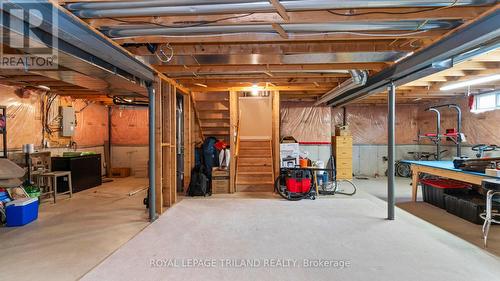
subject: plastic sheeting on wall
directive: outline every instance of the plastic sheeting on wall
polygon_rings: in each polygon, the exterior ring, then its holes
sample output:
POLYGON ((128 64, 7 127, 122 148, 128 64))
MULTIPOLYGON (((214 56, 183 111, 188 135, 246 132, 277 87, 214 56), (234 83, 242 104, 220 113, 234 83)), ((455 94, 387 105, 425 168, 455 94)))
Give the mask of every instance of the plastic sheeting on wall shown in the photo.
MULTIPOLYGON (((482 143, 500 145, 500 121, 500 109, 481 113, 473 113, 469 111, 467 97, 458 97, 454 99, 445 100, 434 104, 418 105, 396 105, 396 144, 417 144, 418 134, 431 133, 436 131, 436 120, 435 114, 425 111, 429 106, 443 104, 455 103, 461 106, 463 115, 462 122, 462 130, 465 134, 467 139, 466 144, 472 145, 482 143)), ((281 136, 294 136, 299 142, 330 142, 330 136, 336 125, 342 124, 343 118, 343 108, 333 108, 330 115, 330 107, 313 107, 311 103, 295 102, 283 102, 281 110, 281 136)), ((347 105, 347 122, 353 136, 354 144, 377 144, 382 145, 387 144, 387 105, 359 105, 347 105)), ((441 125, 443 134, 447 129, 456 128, 456 114, 454 110, 446 108, 441 108, 442 118, 441 125)), ((433 144, 427 139, 421 139, 420 144, 433 144)), ((453 145, 449 140, 442 143, 453 145)))
POLYGON ((112 112, 112 131, 111 136, 113 145, 148 145, 149 141, 148 134, 148 109, 139 107, 134 108, 130 107, 113 107, 112 112))
POLYGON ((15 92, 17 88, 0 85, 0 105, 7 107, 7 131, 8 149, 19 149, 24 144, 30 143, 40 145, 42 137, 42 130, 39 98, 35 95, 27 95, 21 99, 15 92))
MULTIPOLYGON (((0 105, 7 106, 8 148, 10 150, 20 149, 23 144, 31 143, 38 147, 42 145, 42 128, 41 97, 40 93, 25 91, 21 97, 16 91, 18 88, 0 85, 0 105)), ((97 104, 91 104, 77 115, 78 122, 73 140, 80 146, 94 146, 103 145, 105 140, 107 140, 107 110, 105 106, 97 104)), ((54 120, 52 125, 57 127, 60 121, 57 120, 58 110, 58 105, 74 106, 77 111, 85 106, 86 102, 79 100, 73 100, 68 97, 57 98, 52 109, 49 119, 54 120)), ((52 140, 51 147, 65 145, 72 139, 65 137, 60 137, 56 131, 50 139, 52 140)))
MULTIPOLYGON (((468 107, 468 99, 465 97, 456 97, 458 98, 444 100, 438 103, 429 104, 420 106, 419 110, 419 123, 422 134, 427 133, 432 133, 436 131, 436 113, 424 111, 430 106, 433 106, 452 103, 460 105, 462 112, 462 131, 466 136, 466 144, 472 145, 479 144, 493 144, 500 145, 500 114, 500 110, 496 110, 480 113, 471 113, 468 107)), ((440 108, 441 116, 441 133, 445 133, 447 129, 457 128, 457 115, 455 109, 440 108)), ((422 144, 433 144, 430 140, 426 139, 422 139, 422 144)), ((453 142, 447 141, 443 141, 443 143, 453 145, 453 142)))
POLYGON ((292 136, 299 142, 331 142, 331 127, 331 107, 323 106, 314 107, 312 103, 296 102, 282 102, 280 111, 281 119, 281 127, 280 129, 281 137, 292 136))
MULTIPOLYGON (((353 136, 353 142, 356 144, 387 144, 387 107, 382 105, 352 105, 346 107, 347 116, 346 120, 353 136)), ((396 144, 416 144, 418 128, 417 119, 418 107, 409 105, 398 105, 396 109, 396 144)), ((341 108, 334 108, 332 111, 333 118, 332 125, 332 131, 336 125, 342 124, 343 116, 343 112, 341 108)))
POLYGON ((108 138, 108 115, 107 108, 103 105, 92 103, 89 104, 81 100, 75 100, 73 103, 73 107, 75 108, 77 125, 75 129, 75 133, 73 139, 79 146, 90 146, 103 145, 108 138))

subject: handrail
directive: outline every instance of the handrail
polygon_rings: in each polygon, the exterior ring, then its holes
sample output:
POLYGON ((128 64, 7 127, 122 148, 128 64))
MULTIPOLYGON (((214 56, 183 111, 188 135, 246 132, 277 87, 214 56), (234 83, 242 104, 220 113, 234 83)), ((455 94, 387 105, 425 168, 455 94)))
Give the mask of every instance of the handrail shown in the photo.
POLYGON ((234 157, 235 155, 235 160, 236 160, 239 154, 240 142, 240 119, 241 111, 238 115, 238 118, 237 123, 235 127, 236 136, 232 136, 232 137, 236 137, 235 146, 235 152, 234 157))
POLYGON ((234 161, 234 170, 235 168, 234 175, 234 184, 236 190, 237 177, 238 173, 238 159, 240 143, 240 120, 241 110, 238 114, 238 116, 237 123, 235 127, 235 131, 236 135, 234 136, 229 136, 232 138, 236 138, 234 152, 234 159, 230 160, 233 161, 234 161))

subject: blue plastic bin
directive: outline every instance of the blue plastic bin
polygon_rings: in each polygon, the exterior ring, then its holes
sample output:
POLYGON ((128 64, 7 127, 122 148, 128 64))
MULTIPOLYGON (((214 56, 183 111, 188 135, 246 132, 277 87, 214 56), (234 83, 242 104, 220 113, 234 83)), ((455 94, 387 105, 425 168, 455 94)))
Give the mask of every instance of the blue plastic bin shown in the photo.
POLYGON ((30 223, 38 218, 38 208, 39 206, 38 202, 38 198, 23 198, 7 203, 5 208, 6 214, 6 226, 9 227, 22 226, 30 223))

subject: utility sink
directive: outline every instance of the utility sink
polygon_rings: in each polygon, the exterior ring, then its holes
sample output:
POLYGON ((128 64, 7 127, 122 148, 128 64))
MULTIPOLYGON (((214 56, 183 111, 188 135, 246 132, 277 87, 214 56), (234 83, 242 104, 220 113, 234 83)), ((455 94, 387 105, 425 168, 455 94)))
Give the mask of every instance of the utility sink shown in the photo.
POLYGON ((77 157, 82 155, 82 152, 63 152, 63 157, 77 157))
POLYGON ((63 157, 75 157, 89 155, 95 155, 96 153, 91 151, 81 152, 69 151, 71 152, 63 152, 63 157))

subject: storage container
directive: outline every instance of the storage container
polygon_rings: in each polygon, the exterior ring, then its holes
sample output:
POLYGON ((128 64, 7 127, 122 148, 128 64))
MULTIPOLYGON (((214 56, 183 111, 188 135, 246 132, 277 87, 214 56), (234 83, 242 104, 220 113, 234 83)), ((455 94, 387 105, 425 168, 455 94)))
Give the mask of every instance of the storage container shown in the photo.
POLYGON ((39 208, 38 198, 24 198, 22 199, 18 199, 7 203, 5 208, 7 221, 6 224, 7 227, 23 226, 37 219, 38 217, 38 206, 39 208))
POLYGON ((445 209, 445 205, 444 194, 467 194, 472 186, 469 184, 453 180, 445 179, 425 179, 421 180, 422 188, 423 199, 424 201, 440 208, 445 209))
POLYGON ((131 173, 131 169, 127 167, 116 167, 111 169, 111 177, 116 178, 122 178, 129 177, 131 173))
MULTIPOLYGON (((448 212, 468 221, 477 224, 483 224, 484 220, 480 216, 481 213, 485 212, 485 208, 486 204, 485 198, 478 195, 457 195, 445 194, 445 204, 447 212, 448 212)), ((492 214, 494 215, 499 213, 500 208, 500 204, 494 202, 492 206, 492 214)))
POLYGON ((212 170, 212 174, 211 189, 212 194, 225 194, 230 192, 230 183, 229 185, 230 175, 229 170, 216 167, 215 166, 212 170))
POLYGON ((228 169, 224 169, 216 167, 213 167, 212 170, 212 177, 229 177, 229 171, 228 169))

